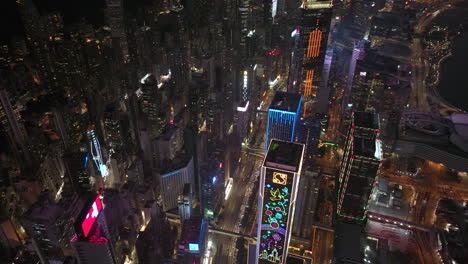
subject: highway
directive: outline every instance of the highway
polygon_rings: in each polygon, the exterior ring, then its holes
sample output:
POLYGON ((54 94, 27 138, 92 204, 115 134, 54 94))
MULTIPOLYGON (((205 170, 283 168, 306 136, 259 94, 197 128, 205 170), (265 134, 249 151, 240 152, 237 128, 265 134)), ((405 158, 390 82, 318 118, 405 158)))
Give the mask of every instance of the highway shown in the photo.
MULTIPOLYGON (((426 83, 426 79, 430 71, 430 66, 428 61, 424 57, 421 45, 421 40, 419 37, 415 37, 410 47, 413 52, 411 60, 413 69, 412 74, 412 81, 411 79, 412 90, 409 102, 409 108, 425 112, 431 112, 431 107, 429 103, 429 97, 431 94, 426 83)), ((426 28, 438 14, 453 7, 450 2, 456 2, 454 1, 447 1, 444 5, 436 6, 428 13, 419 20, 414 30, 415 36, 420 36, 423 34, 426 28)))

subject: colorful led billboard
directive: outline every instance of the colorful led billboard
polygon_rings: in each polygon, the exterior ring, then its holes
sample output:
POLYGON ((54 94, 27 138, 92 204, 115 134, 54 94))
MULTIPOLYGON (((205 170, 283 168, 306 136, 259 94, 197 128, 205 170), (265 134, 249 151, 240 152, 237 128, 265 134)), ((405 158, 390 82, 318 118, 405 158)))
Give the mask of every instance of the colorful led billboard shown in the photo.
POLYGON ((294 178, 294 173, 268 168, 266 168, 265 175, 265 181, 263 197, 262 219, 260 232, 259 259, 259 263, 283 263, 283 254, 288 242, 288 223, 292 216, 290 216, 290 209, 291 195, 294 178))
POLYGON ((100 197, 98 196, 97 196, 88 211, 82 223, 81 224, 82 233, 84 237, 87 237, 97 218, 99 214, 102 210, 103 208, 100 197))
POLYGON ((199 244, 195 243, 189 243, 189 250, 192 251, 199 251, 199 244))

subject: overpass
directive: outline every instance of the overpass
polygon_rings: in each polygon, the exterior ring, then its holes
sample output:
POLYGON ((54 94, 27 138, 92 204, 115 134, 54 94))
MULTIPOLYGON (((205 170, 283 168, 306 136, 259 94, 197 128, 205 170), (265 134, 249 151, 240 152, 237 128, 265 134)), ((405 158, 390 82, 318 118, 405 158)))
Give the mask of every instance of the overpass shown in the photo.
POLYGON ((262 158, 266 157, 265 156, 265 153, 263 148, 251 148, 248 146, 242 146, 242 151, 245 151, 247 154, 256 156, 262 158))
POLYGON ((215 233, 225 235, 236 238, 243 238, 249 240, 254 242, 252 243, 256 243, 257 238, 252 236, 238 233, 230 231, 219 229, 213 227, 209 227, 208 232, 213 233, 215 233))
POLYGON ((369 219, 376 222, 398 226, 403 229, 409 229, 407 230, 416 229, 427 232, 434 231, 434 229, 435 228, 424 225, 412 222, 409 222, 405 220, 390 216, 380 214, 373 212, 369 212, 369 219))

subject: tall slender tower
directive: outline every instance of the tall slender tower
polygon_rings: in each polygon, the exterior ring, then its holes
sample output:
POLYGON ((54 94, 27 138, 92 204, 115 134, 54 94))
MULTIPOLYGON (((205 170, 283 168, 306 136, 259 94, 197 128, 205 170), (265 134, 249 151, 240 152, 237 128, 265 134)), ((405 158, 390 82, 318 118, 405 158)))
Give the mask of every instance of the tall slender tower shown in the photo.
MULTIPOLYGON (((302 21, 299 29, 300 33, 300 44, 298 50, 295 51, 295 56, 299 56, 302 60, 302 62, 299 76, 300 80, 293 86, 293 90, 299 91, 304 97, 304 107, 307 108, 309 102, 316 98, 318 94, 319 87, 326 84, 323 83, 323 71, 332 15, 332 2, 328 0, 304 0, 301 7, 302 13, 302 21)), ((310 111, 305 111, 305 116, 310 111)))
POLYGON ((302 101, 301 95, 292 93, 282 92, 277 92, 273 98, 268 111, 268 115, 266 135, 265 150, 267 150, 269 144, 271 139, 277 139, 287 141, 294 141, 295 134, 297 122, 300 112, 302 101))
POLYGON ((257 259, 258 263, 286 263, 287 252, 290 239, 296 202, 297 192, 304 152, 304 146, 301 144, 276 140, 272 140, 269 147, 261 169, 260 190, 259 188, 257 239, 257 259))
POLYGON ((339 176, 339 183, 337 209, 337 213, 342 219, 360 223, 366 219, 370 202, 380 173, 383 161, 378 116, 371 112, 353 112, 351 126, 348 131, 346 143, 339 176))

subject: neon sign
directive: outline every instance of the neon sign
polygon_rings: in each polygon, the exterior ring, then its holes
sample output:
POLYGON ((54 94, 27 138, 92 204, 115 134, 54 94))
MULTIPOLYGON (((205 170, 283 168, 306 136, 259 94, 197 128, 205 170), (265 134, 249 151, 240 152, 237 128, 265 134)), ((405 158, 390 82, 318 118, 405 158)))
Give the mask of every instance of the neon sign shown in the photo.
POLYGON ((94 201, 81 225, 82 230, 84 237, 87 237, 97 218, 100 212, 102 211, 103 207, 99 196, 97 196, 94 201))
POLYGON ((262 215, 260 235, 259 254, 259 259, 269 261, 275 263, 282 263, 285 250, 287 250, 289 233, 288 235, 288 225, 290 217, 290 211, 291 193, 294 177, 293 173, 283 171, 279 171, 266 168, 265 183, 263 197, 262 215))
POLYGON ((90 138, 90 151, 97 168, 100 172, 103 177, 107 177, 109 173, 108 169, 108 165, 104 161, 100 144, 94 131, 94 129, 89 129, 87 133, 90 138))

